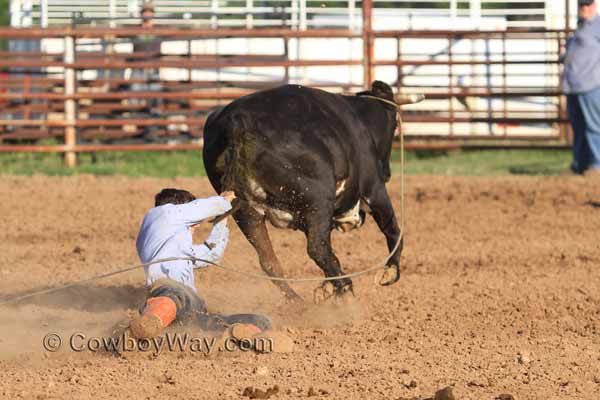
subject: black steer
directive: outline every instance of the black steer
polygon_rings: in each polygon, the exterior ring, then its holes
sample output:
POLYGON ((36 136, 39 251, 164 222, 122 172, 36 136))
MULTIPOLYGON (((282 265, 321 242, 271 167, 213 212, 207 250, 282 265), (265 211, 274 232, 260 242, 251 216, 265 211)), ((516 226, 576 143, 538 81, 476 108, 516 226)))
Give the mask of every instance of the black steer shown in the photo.
MULTIPOLYGON (((257 251, 262 269, 270 276, 282 276, 282 270, 271 244, 265 224, 266 219, 279 228, 299 229, 306 234, 308 254, 328 277, 341 276, 343 272, 331 245, 331 232, 334 227, 343 231, 363 225, 366 211, 371 214, 386 238, 389 251, 393 249, 400 236, 400 230, 385 185, 390 178, 390 154, 397 123, 395 106, 366 96, 372 96, 394 102, 393 90, 384 82, 374 81, 371 90, 352 96, 345 96, 296 85, 288 85, 255 93, 238 99, 211 114, 205 124, 203 157, 208 177, 216 191, 234 190, 239 200, 239 207, 233 216, 244 234, 257 251)), ((388 262, 393 272, 383 284, 395 283, 400 277, 399 262, 402 249, 401 243, 388 262)), ((333 281, 337 296, 352 291, 352 281, 347 278, 333 281)), ((300 299, 287 283, 275 281, 289 299, 300 299)))

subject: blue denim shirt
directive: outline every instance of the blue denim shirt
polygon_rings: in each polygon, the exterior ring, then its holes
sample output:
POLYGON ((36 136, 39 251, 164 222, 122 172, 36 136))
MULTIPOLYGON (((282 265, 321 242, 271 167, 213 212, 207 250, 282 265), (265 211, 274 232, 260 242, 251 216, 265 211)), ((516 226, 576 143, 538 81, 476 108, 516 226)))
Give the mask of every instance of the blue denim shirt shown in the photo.
POLYGON ((563 89, 564 93, 569 94, 574 94, 588 92, 595 89, 600 88, 600 16, 596 15, 593 19, 582 22, 574 33, 567 42, 564 60, 563 89))

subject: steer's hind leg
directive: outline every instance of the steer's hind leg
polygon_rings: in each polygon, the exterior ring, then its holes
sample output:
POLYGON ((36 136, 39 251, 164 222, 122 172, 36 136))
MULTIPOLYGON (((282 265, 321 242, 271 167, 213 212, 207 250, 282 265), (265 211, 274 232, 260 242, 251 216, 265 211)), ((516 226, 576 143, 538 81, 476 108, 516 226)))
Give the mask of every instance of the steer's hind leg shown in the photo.
MULTIPOLYGON (((331 244, 331 236, 332 212, 328 213, 321 210, 321 212, 311 214, 309 219, 306 222, 306 227, 305 231, 307 239, 308 254, 324 272, 326 277, 334 277, 343 275, 339 261, 333 251, 331 244)), ((315 293, 315 301, 319 302, 325 300, 335 293, 336 296, 344 296, 349 294, 353 294, 352 286, 352 282, 348 277, 343 279, 328 281, 315 293)))
MULTIPOLYGON (((246 237, 253 246, 258 254, 261 267, 266 274, 272 277, 283 277, 283 272, 281 266, 272 246, 265 222, 265 217, 248 207, 241 207, 234 215, 235 220, 246 237)), ((285 281, 273 281, 276 286, 285 294, 286 299, 293 301, 302 301, 302 299, 285 281)))
POLYGON ((384 184, 375 188, 368 198, 368 203, 371 209, 371 213, 379 228, 385 236, 387 241, 388 251, 392 251, 398 242, 400 240, 397 248, 392 255, 389 260, 382 276, 380 276, 379 283, 382 285, 389 285, 398 281, 400 277, 400 258, 403 248, 403 239, 399 239, 401 234, 393 207, 384 184))

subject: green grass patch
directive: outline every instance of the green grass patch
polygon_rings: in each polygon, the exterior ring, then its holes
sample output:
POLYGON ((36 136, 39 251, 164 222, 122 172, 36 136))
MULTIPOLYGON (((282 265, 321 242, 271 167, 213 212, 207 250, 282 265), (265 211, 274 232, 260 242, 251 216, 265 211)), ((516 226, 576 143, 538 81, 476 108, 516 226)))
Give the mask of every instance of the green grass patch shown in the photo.
POLYGON ((62 154, 30 153, 18 153, 0 154, 0 170, 2 174, 21 175, 43 174, 48 175, 67 175, 84 174, 107 175, 148 176, 160 177, 193 176, 204 176, 205 172, 200 151, 176 151, 172 152, 100 152, 93 154, 85 153, 78 155, 78 166, 72 170, 64 166, 62 154))
MULTIPOLYGON (((69 169, 64 166, 62 154, 30 153, 14 153, 0 154, 0 173, 11 175, 29 175, 33 174, 60 175, 89 174, 104 175, 151 176, 169 178, 179 176, 204 176, 205 172, 200 151, 179 151, 175 152, 101 152, 94 154, 80 154, 77 168, 69 169)), ((556 175, 568 170, 571 155, 569 151, 563 150, 482 150, 478 151, 455 151, 445 152, 419 151, 406 153, 406 174, 412 174, 486 176, 509 175, 556 175)), ((392 159, 392 172, 397 175, 400 171, 400 152, 394 152, 392 159)))
MULTIPOLYGON (((572 154, 567 150, 524 150, 520 150, 435 151, 418 151, 406 153, 406 174, 413 174, 480 176, 519 175, 558 175, 568 170, 572 154)), ((392 158, 392 174, 400 173, 400 155, 397 151, 392 158)))

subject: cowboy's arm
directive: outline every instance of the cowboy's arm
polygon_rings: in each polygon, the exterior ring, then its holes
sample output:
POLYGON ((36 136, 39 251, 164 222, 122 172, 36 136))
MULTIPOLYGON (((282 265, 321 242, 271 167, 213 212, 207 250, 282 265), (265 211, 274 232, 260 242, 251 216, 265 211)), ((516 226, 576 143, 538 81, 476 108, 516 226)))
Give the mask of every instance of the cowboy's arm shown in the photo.
POLYGON ((197 245, 193 245, 190 256, 207 261, 195 261, 194 264, 196 268, 202 268, 210 266, 210 263, 218 263, 223 256, 226 247, 228 243, 229 231, 227 224, 227 219, 224 219, 214 225, 208 237, 204 243, 197 245))
POLYGON ((220 196, 213 196, 205 199, 198 199, 188 203, 176 205, 175 208, 179 221, 187 226, 194 225, 206 220, 216 217, 225 213, 231 209, 231 202, 220 196))

